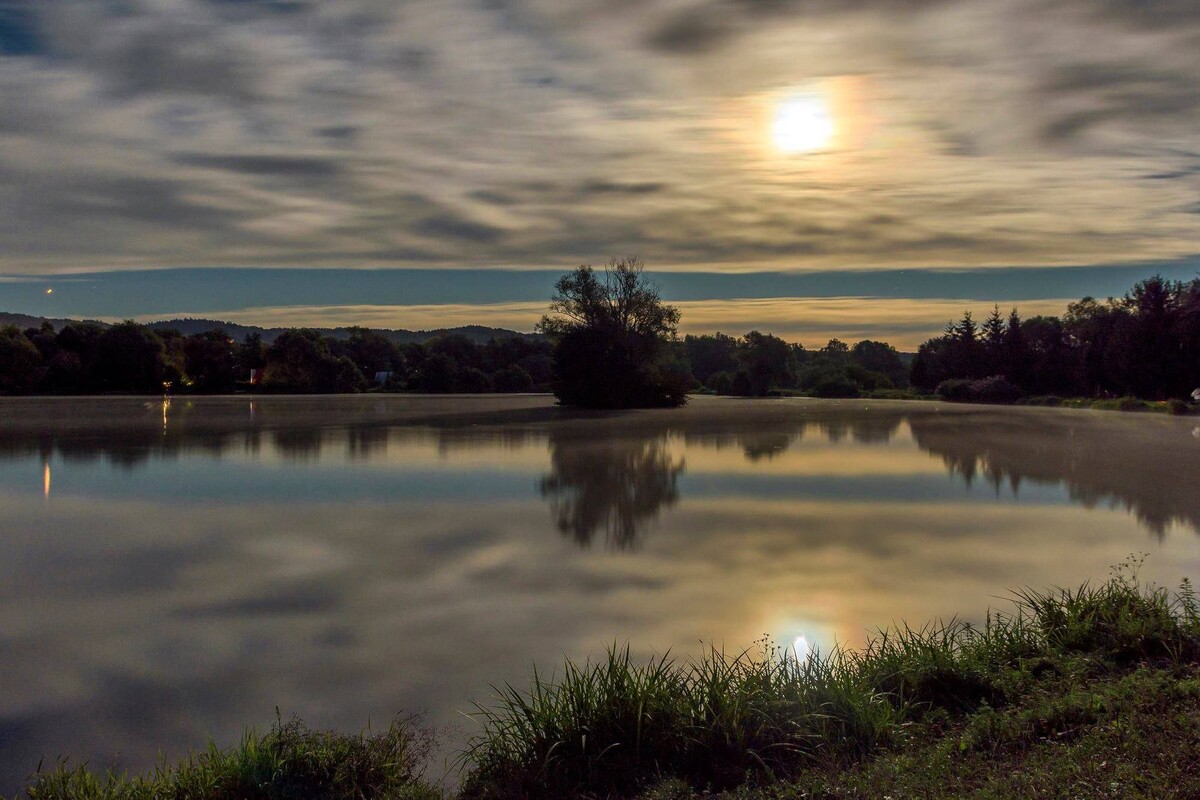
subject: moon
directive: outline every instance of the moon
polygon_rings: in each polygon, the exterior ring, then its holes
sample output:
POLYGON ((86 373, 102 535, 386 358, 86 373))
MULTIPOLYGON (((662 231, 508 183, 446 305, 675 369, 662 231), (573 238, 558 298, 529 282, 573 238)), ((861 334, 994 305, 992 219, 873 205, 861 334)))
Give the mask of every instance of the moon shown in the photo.
POLYGON ((828 148, 836 131, 836 125, 825 96, 815 93, 790 95, 780 100, 776 107, 772 129, 772 138, 777 149, 784 154, 797 154, 813 152, 828 148))
POLYGON ((812 648, 804 634, 796 637, 792 645, 797 661, 802 662, 807 661, 811 655, 812 648))

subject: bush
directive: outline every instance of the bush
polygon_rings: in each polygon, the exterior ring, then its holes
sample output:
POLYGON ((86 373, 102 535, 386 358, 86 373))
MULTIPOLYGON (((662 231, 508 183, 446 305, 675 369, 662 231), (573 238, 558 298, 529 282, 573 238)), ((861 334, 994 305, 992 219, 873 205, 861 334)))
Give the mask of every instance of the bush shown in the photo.
POLYGON ((1121 411, 1131 412, 1139 412, 1147 410, 1146 404, 1138 398, 1126 396, 1119 399, 1117 408, 1121 411))
POLYGON ((859 387, 847 375, 839 373, 833 373, 820 376, 812 388, 811 393, 814 397, 829 398, 851 398, 859 396, 859 387))
POLYGON ((1002 375, 996 375, 976 380, 956 379, 945 380, 937 386, 936 392, 942 399, 955 402, 997 403, 1013 403, 1021 397, 1021 390, 1002 375))
POLYGON ((995 375, 972 382, 970 386, 970 393, 974 402, 1007 404, 1015 402, 1021 395, 1021 390, 1002 375, 995 375))
POLYGON ((733 394, 733 375, 726 371, 720 371, 709 376, 705 385, 707 388, 720 395, 728 395, 733 394))
POLYGON ((1064 404, 1063 398, 1053 395, 1040 395, 1018 399, 1017 404, 1019 405, 1053 407, 1058 407, 1064 404))
POLYGON ((970 402, 972 398, 971 393, 971 381, 967 379, 949 379, 943 381, 937 385, 935 392, 940 398, 948 401, 959 402, 970 402))
POLYGON ((277 722, 265 736, 249 731, 237 747, 222 749, 212 746, 173 765, 163 764, 147 777, 129 777, 110 773, 101 779, 84 766, 70 767, 63 763, 55 770, 35 773, 26 789, 29 800, 152 800, 169 797, 178 800, 384 800, 433 800, 441 795, 422 779, 423 764, 431 752, 434 737, 414 724, 416 720, 396 718, 384 732, 347 735, 310 729, 297 719, 284 723, 277 722))
POLYGON ((504 393, 527 392, 533 391, 533 380, 529 373, 519 365, 512 364, 497 371, 492 378, 495 390, 504 393))

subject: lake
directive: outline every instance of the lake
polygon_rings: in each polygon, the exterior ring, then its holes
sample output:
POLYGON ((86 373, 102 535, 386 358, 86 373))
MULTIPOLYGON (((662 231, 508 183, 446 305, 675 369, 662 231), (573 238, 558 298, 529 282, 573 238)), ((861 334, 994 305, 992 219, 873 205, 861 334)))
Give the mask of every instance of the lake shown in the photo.
POLYGON ((695 399, 683 410, 573 413, 538 395, 458 397, 376 395, 348 397, 100 398, 0 399, 0 794, 10 794, 43 757, 51 764, 58 755, 135 769, 215 740, 229 745, 249 726, 296 714, 315 726, 355 730, 403 711, 423 711, 434 726, 449 726, 447 753, 472 732, 471 701, 488 702, 491 683, 525 683, 532 670, 602 653, 607 643, 628 642, 638 652, 698 653, 708 641, 738 651, 766 634, 781 642, 861 643, 868 628, 956 615, 979 620, 1016 588, 1098 580, 1132 553, 1147 553, 1142 577, 1169 585, 1200 572, 1200 430, 1195 419, 1098 412, 870 401, 695 399))

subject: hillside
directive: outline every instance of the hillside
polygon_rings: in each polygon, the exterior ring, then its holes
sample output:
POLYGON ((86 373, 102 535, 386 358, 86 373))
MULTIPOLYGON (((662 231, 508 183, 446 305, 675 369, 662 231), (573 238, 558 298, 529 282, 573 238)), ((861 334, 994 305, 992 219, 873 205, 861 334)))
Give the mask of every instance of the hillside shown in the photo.
MULTIPOLYGON (((529 337, 540 338, 538 334, 524 333, 512 330, 475 325, 431 330, 413 331, 402 329, 372 329, 398 344, 426 341, 450 334, 463 335, 476 344, 482 344, 492 339, 502 339, 516 337, 529 337)), ((258 333, 266 343, 270 343, 288 328, 266 328, 210 319, 178 318, 147 323, 148 327, 155 329, 176 329, 186 336, 219 328, 224 330, 232 338, 241 341, 248 335, 258 333)), ((59 318, 46 318, 16 313, 0 312, 0 328, 11 325, 23 330, 32 327, 36 328, 48 321, 57 330, 70 323, 82 321, 59 318)), ((342 339, 349 338, 352 329, 348 327, 314 329, 324 336, 342 339)), ((92 320, 82 320, 95 324, 104 325, 108 324, 92 320)))

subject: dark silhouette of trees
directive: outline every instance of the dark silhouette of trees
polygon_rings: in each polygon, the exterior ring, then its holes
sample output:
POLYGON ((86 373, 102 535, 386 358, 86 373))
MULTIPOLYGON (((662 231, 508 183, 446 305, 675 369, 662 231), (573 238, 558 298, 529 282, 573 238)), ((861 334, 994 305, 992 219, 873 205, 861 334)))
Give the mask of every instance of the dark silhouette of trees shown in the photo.
POLYGON ((297 393, 341 393, 359 391, 365 386, 365 380, 360 371, 348 357, 334 357, 326 340, 317 332, 305 329, 296 329, 281 334, 266 351, 267 363, 262 385, 267 390, 297 393))
POLYGON ((636 259, 612 262, 602 273, 583 266, 559 280, 550 312, 539 325, 550 337, 515 336, 479 344, 464 335, 450 334, 421 343, 397 343, 379 331, 353 327, 339 337, 306 330, 287 330, 268 348, 256 333, 237 344, 219 329, 186 336, 174 329, 150 329, 129 320, 113 326, 71 321, 56 332, 52 324, 0 331, 0 393, 205 393, 256 390, 287 392, 408 391, 451 393, 557 391, 563 403, 601 407, 655 406, 683 403, 687 391, 703 386, 719 394, 758 396, 795 391, 826 397, 847 397, 910 385, 949 398, 1005 402, 1023 395, 1113 397, 1185 400, 1200 384, 1200 278, 1175 282, 1155 276, 1137 283, 1123 297, 1101 301, 1088 297, 1069 304, 1064 315, 1022 319, 1015 308, 1005 317, 996 306, 980 325, 968 313, 919 346, 909 369, 893 346, 865 339, 851 347, 836 338, 815 351, 756 330, 738 338, 719 333, 675 339, 679 311, 662 302, 636 259), (251 369, 267 373, 261 387, 249 385, 251 369))
POLYGON ((550 436, 551 472, 541 481, 541 494, 549 500, 558 529, 581 546, 588 546, 599 533, 610 546, 620 550, 637 546, 640 531, 655 519, 663 508, 673 506, 678 500, 677 480, 684 469, 683 460, 672 455, 666 446, 665 436, 613 440, 556 431, 550 436))
POLYGON ((251 370, 262 369, 266 366, 266 347, 259 333, 249 333, 241 344, 238 355, 239 365, 243 374, 247 379, 251 370))
POLYGON ((894 387, 901 388, 908 386, 908 370, 894 346, 884 342, 864 340, 854 345, 850 350, 849 355, 851 362, 866 371, 883 375, 894 387))
POLYGON ((239 377, 239 355, 234 341, 222 330, 214 330, 187 337, 182 343, 184 359, 183 372, 196 391, 208 393, 226 393, 234 389, 239 377))
POLYGON ((518 336, 478 344, 461 335, 444 336, 422 344, 398 344, 379 331, 352 327, 344 339, 309 330, 284 331, 268 348, 258 333, 251 333, 239 344, 220 328, 186 336, 172 328, 153 329, 128 321, 114 326, 72 321, 57 332, 49 321, 23 332, 14 328, 0 332, 0 393, 224 393, 235 391, 314 392, 319 393, 360 391, 374 384, 377 391, 510 392, 549 391, 552 343, 542 338, 518 336), (252 369, 266 372, 262 386, 250 384, 252 369))
POLYGON ((528 392, 533 391, 534 381, 528 372, 518 364, 510 364, 494 372, 492 379, 493 386, 497 392, 507 393, 528 392))
MULTIPOLYGON (((1100 302, 1089 296, 1068 305, 1064 317, 1040 316, 1021 320, 1015 308, 1003 324, 997 307, 978 332, 967 313, 959 323, 950 323, 945 334, 922 343, 912 366, 912 383, 931 392, 949 381, 979 381, 985 378, 1003 378, 1007 385, 993 381, 988 385, 1003 395, 1012 395, 1011 385, 1024 395, 1135 396, 1148 399, 1185 398, 1200 384, 1200 277, 1183 283, 1155 276, 1137 283, 1123 297, 1100 302)), ((948 392, 974 394, 957 382, 944 387, 948 392)))
POLYGON ((23 333, 15 327, 9 326, 0 331, 0 391, 12 394, 24 394, 34 391, 42 379, 45 369, 43 356, 33 342, 23 333))
POLYGON ((780 338, 753 330, 744 336, 738 354, 741 365, 739 376, 744 376, 744 391, 739 393, 754 396, 766 396, 771 389, 786 388, 795 385, 796 361, 792 348, 780 338))
POLYGON ((706 335, 702 336, 688 335, 684 337, 684 346, 693 377, 702 385, 709 385, 710 378, 717 373, 734 374, 740 367, 738 352, 739 343, 736 338, 718 332, 714 335, 706 335))
POLYGON ((376 331, 363 328, 352 328, 348 341, 338 343, 337 354, 346 356, 353 362, 367 379, 371 379, 380 372, 403 373, 405 364, 405 359, 398 345, 376 331))
POLYGON ((788 343, 773 335, 752 331, 738 339, 718 333, 714 336, 687 336, 684 343, 696 381, 716 393, 749 396, 763 396, 776 392, 799 389, 823 397, 853 397, 864 391, 908 385, 908 371, 896 350, 886 343, 862 341, 853 348, 835 338, 817 351, 808 351, 799 343, 788 343))
POLYGON ((132 321, 127 321, 108 328, 96 338, 86 373, 89 388, 102 391, 145 393, 162 392, 168 375, 165 348, 161 338, 152 331, 132 321))
POLYGON ((641 261, 635 257, 611 261, 601 274, 586 264, 558 280, 548 313, 538 325, 540 331, 556 339, 553 357, 553 389, 560 402, 567 405, 602 408, 676 406, 684 403, 692 381, 682 349, 676 341, 679 310, 662 302, 657 289, 646 279, 641 261))

